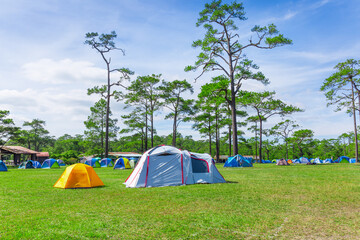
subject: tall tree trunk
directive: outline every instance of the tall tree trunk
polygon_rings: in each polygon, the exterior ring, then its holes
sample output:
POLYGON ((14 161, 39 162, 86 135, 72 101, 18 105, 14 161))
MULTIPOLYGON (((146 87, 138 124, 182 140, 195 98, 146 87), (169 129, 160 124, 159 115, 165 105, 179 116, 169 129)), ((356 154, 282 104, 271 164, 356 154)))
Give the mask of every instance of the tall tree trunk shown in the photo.
POLYGON ((154 140, 154 134, 153 136, 154 130, 154 122, 153 115, 153 111, 151 111, 151 145, 152 149, 154 146, 154 142, 153 144, 154 140))
POLYGON ((286 137, 285 139, 286 153, 286 160, 288 160, 289 159, 288 154, 288 142, 286 137))
POLYGON ((108 158, 109 142, 109 121, 110 103, 110 67, 108 62, 106 60, 107 68, 107 78, 108 82, 107 87, 107 95, 106 116, 106 122, 105 129, 106 127, 105 138, 105 158, 108 158))
POLYGON ((177 124, 177 111, 175 111, 174 114, 173 130, 172 142, 172 146, 174 146, 175 148, 176 144, 176 140, 177 124))
MULTIPOLYGON (((100 132, 101 138, 101 149, 104 150, 104 115, 100 116, 102 117, 101 124, 101 134, 100 132)), ((103 157, 103 152, 102 150, 101 156, 103 157)))
POLYGON ((145 152, 144 149, 144 132, 142 132, 141 137, 141 152, 144 153, 145 152))
POLYGON ((262 157, 262 120, 260 116, 259 120, 260 118, 259 125, 259 160, 261 163, 262 157))
POLYGON ((357 128, 356 120, 355 109, 355 102, 354 91, 354 87, 352 83, 352 105, 354 124, 355 143, 355 152, 356 162, 360 161, 359 160, 358 153, 358 145, 357 128))
POLYGON ((229 125, 228 128, 229 133, 227 134, 229 134, 228 138, 230 139, 228 139, 229 143, 229 157, 233 156, 232 155, 231 153, 233 152, 231 151, 232 149, 231 132, 231 125, 229 125))
MULTIPOLYGON (((148 116, 147 111, 147 107, 146 105, 145 120, 145 151, 148 150, 148 116)), ((147 103, 146 104, 147 106, 147 103)))
POLYGON ((224 30, 225 36, 228 41, 227 42, 227 50, 229 59, 228 60, 229 71, 229 75, 231 91, 231 103, 230 103, 232 119, 232 123, 233 149, 233 154, 236 155, 238 154, 238 149, 237 128, 237 123, 236 116, 237 118, 236 111, 236 99, 234 77, 234 70, 233 63, 232 54, 231 39, 228 33, 226 26, 224 24, 224 30))
POLYGON ((293 142, 292 147, 292 152, 293 154, 292 158, 295 159, 295 145, 293 142))
POLYGON ((218 113, 216 113, 215 118, 216 122, 215 126, 216 136, 215 135, 216 139, 216 158, 218 161, 219 157, 219 139, 218 124, 218 113))
MULTIPOLYGON (((212 146, 211 131, 211 125, 210 116, 209 118, 208 125, 209 139, 209 152, 212 157, 212 148, 211 144, 212 146)), ((217 160, 218 162, 218 159, 217 160)))
POLYGON ((104 149, 104 133, 102 128, 101 135, 101 149, 104 149))
POLYGON ((303 157, 303 149, 301 147, 301 143, 302 142, 298 143, 298 147, 300 152, 300 156, 298 157, 303 157))
MULTIPOLYGON (((255 159, 256 161, 258 154, 257 156, 258 151, 257 146, 258 146, 257 137, 257 122, 255 122, 255 159)), ((261 163, 261 160, 257 161, 260 163, 261 163)))
POLYGON ((237 130, 236 112, 235 89, 234 88, 234 86, 233 79, 231 82, 231 103, 232 125, 232 129, 233 145, 233 154, 236 155, 238 154, 238 147, 237 130))

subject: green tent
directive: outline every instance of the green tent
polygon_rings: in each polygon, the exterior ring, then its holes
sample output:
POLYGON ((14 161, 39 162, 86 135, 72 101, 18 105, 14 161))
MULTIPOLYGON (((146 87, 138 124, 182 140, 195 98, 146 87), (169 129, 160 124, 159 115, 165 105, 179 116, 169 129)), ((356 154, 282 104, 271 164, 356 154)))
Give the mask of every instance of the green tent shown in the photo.
POLYGON ((41 167, 41 168, 45 169, 56 168, 60 168, 59 164, 58 163, 55 159, 46 159, 43 163, 41 167))

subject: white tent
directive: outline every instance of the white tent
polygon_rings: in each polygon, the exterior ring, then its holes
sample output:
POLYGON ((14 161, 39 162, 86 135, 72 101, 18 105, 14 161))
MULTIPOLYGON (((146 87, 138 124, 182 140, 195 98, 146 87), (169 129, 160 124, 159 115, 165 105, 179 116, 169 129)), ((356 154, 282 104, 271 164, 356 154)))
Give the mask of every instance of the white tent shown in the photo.
POLYGON ((195 154, 192 157, 188 151, 182 151, 174 147, 168 146, 159 146, 149 150, 142 155, 134 170, 125 182, 124 184, 128 187, 150 187, 173 186, 200 183, 205 183, 226 182, 218 172, 216 168, 213 164, 210 156, 205 159, 202 159, 206 157, 195 154), (193 167, 194 165, 195 172, 193 172, 193 167), (215 167, 216 173, 214 170, 215 167))

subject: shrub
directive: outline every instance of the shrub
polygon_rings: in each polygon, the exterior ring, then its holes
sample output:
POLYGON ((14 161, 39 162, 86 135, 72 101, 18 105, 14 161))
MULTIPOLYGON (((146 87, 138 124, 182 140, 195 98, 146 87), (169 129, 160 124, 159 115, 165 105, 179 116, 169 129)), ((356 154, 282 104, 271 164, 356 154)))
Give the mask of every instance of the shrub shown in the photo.
POLYGON ((64 161, 66 165, 70 165, 74 164, 78 162, 78 158, 67 158, 69 159, 64 159, 64 161))

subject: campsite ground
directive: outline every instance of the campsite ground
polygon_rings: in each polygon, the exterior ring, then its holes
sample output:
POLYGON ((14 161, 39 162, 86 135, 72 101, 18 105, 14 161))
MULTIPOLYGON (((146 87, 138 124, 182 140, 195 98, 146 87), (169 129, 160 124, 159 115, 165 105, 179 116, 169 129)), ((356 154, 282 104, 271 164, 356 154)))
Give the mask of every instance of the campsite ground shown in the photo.
POLYGON ((7 172, 0 172, 0 239, 107 239, 142 239, 146 238, 181 239, 352 239, 358 239, 360 235, 360 210, 359 206, 360 186, 360 165, 353 164, 277 166, 270 164, 255 164, 254 168, 224 168, 218 164, 218 168, 229 184, 202 184, 185 186, 139 189, 128 189, 122 184, 132 170, 113 170, 109 168, 95 169, 106 187, 90 189, 63 190, 52 187, 65 169, 33 169, 25 170, 11 169, 7 172))

